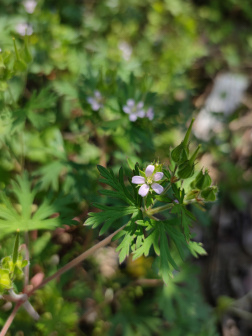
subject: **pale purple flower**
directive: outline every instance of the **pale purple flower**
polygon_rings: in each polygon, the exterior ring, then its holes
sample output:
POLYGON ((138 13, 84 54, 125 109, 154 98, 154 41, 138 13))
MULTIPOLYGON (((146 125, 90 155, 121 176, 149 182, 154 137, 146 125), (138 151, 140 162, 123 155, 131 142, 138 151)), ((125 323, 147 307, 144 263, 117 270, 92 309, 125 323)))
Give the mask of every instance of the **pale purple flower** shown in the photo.
POLYGON ((23 1, 23 4, 27 13, 32 14, 34 12, 36 5, 37 7, 37 2, 34 0, 27 0, 23 1))
POLYGON ((143 109, 144 105, 144 104, 141 100, 140 102, 136 104, 135 100, 131 99, 128 99, 126 103, 127 104, 123 106, 123 111, 128 114, 129 114, 129 120, 134 122, 135 121, 136 121, 138 117, 141 118, 145 117, 145 110, 143 109))
POLYGON ((157 194, 161 194, 162 193, 164 189, 160 184, 154 182, 160 181, 163 177, 164 174, 162 172, 158 172, 154 173, 155 169, 154 165, 148 165, 145 171, 145 177, 141 176, 133 176, 132 179, 132 183, 136 184, 141 185, 140 190, 139 188, 138 194, 142 196, 142 197, 147 196, 148 193, 150 189, 154 190, 157 194))
POLYGON ((33 31, 32 27, 28 24, 24 22, 21 22, 17 24, 15 28, 18 33, 23 36, 28 35, 32 35, 33 31))
POLYGON ((151 107, 147 110, 146 115, 146 116, 151 122, 153 120, 154 116, 154 112, 152 107, 151 107))
POLYGON ((94 92, 94 96, 92 97, 88 97, 87 100, 88 102, 91 106, 92 110, 97 111, 102 107, 103 107, 103 98, 101 94, 98 90, 95 90, 94 92))

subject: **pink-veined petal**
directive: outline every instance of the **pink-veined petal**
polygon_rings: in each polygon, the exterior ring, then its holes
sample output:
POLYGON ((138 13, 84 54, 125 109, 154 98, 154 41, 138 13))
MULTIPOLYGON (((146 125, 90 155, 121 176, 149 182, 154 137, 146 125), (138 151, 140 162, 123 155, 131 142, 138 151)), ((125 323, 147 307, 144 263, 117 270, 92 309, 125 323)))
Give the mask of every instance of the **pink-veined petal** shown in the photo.
POLYGON ((132 113, 129 115, 129 120, 134 122, 135 121, 137 120, 137 115, 132 113))
POLYGON ((130 107, 125 105, 124 107, 123 105, 123 110, 125 113, 130 114, 131 112, 131 108, 130 107))
POLYGON ((145 178, 141 176, 133 176, 132 179, 132 183, 137 184, 144 184, 145 182, 145 178))
POLYGON ((154 165, 148 165, 145 171, 146 176, 149 177, 153 174, 155 168, 154 165))
POLYGON ((154 174, 153 180, 155 181, 159 181, 163 178, 164 174, 162 172, 158 172, 154 174))
POLYGON ((138 192, 138 194, 142 196, 143 197, 145 197, 148 193, 150 188, 149 185, 145 184, 143 184, 140 188, 138 192))
POLYGON ((127 104, 129 107, 133 107, 135 105, 135 101, 133 99, 129 99, 127 100, 127 104))
POLYGON ((157 194, 161 194, 162 193, 164 189, 161 185, 156 183, 152 183, 151 187, 157 194))

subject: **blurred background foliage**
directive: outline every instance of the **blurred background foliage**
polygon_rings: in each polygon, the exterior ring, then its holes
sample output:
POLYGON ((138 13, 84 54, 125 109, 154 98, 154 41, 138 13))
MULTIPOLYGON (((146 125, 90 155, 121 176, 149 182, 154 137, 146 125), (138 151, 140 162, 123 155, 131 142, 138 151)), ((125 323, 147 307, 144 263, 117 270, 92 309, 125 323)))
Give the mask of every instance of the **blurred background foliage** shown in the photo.
MULTIPOLYGON (((169 148, 179 143, 192 117, 196 117, 192 147, 202 142, 201 165, 209 168, 213 181, 219 185, 219 200, 202 214, 196 207, 192 209, 198 219, 193 229, 195 240, 203 242, 209 255, 194 263, 189 259, 167 288, 156 278, 148 258, 140 258, 134 262, 130 259, 119 266, 114 244, 102 250, 75 269, 36 293, 31 300, 41 317, 37 324, 21 309, 10 330, 9 335, 107 335, 139 336, 154 335, 226 335, 251 335, 251 316, 252 300, 247 299, 252 287, 251 169, 252 157, 251 132, 252 128, 251 65, 252 35, 251 31, 252 15, 250 0, 203 1, 161 0, 83 0, 67 1, 38 0, 1 0, 0 7, 0 175, 1 194, 0 215, 1 257, 10 253, 15 230, 20 224, 23 231, 29 231, 31 260, 31 279, 38 273, 49 275, 100 239, 97 233, 81 226, 95 201, 109 204, 110 200, 98 193, 99 188, 97 164, 112 167, 115 173, 122 164, 128 170, 127 160, 143 164, 158 159, 167 165, 169 148), (154 117, 150 114, 131 122, 124 109, 129 99, 143 103, 145 111, 153 111, 154 117), (16 51, 13 43, 15 37, 16 51)), ((3 324, 10 312, 11 304, 1 301, 0 324, 3 324)))

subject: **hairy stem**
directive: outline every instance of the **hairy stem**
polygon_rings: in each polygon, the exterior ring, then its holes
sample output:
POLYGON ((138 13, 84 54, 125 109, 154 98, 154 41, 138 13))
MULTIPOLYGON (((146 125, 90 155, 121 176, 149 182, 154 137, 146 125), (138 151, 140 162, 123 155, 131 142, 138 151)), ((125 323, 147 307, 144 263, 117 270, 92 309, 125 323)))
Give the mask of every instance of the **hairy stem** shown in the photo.
POLYGON ((9 317, 5 323, 5 324, 0 333, 0 336, 5 336, 7 332, 15 317, 18 310, 22 304, 22 301, 19 301, 15 306, 12 312, 9 317))
POLYGON ((91 255, 98 249, 105 246, 109 244, 114 236, 123 229, 126 225, 124 225, 116 231, 106 238, 92 247, 88 250, 84 252, 64 266, 52 275, 44 280, 37 286, 32 289, 28 294, 28 296, 30 296, 38 289, 42 287, 49 282, 54 279, 58 277, 74 267, 91 255))

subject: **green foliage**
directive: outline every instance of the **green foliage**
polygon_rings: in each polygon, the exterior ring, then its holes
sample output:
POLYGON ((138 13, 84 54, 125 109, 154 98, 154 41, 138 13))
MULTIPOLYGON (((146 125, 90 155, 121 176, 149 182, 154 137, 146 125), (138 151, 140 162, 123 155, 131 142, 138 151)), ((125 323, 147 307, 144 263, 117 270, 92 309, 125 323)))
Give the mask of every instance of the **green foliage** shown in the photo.
MULTIPOLYGON (((160 171, 163 167, 158 162, 148 166, 145 173, 139 169, 138 163, 136 165, 133 174, 132 182, 129 187, 125 186, 123 170, 120 169, 118 179, 112 171, 98 165, 98 170, 103 178, 100 182, 109 186, 115 190, 109 190, 105 189, 101 191, 102 194, 111 197, 124 201, 129 206, 124 206, 113 204, 108 206, 95 203, 94 206, 103 211, 89 213, 89 217, 84 224, 96 228, 103 224, 100 234, 102 234, 109 230, 113 223, 117 222, 116 228, 120 227, 120 222, 123 223, 122 219, 127 220, 125 227, 113 238, 122 240, 117 248, 120 262, 124 261, 132 250, 135 259, 143 255, 146 257, 151 253, 152 246, 157 257, 158 271, 167 285, 175 270, 179 270, 173 255, 173 245, 176 246, 180 256, 183 260, 185 254, 184 250, 188 249, 194 256, 207 254, 200 244, 191 241, 190 226, 195 218, 191 212, 187 210, 184 202, 185 196, 185 190, 174 182, 182 178, 184 180, 191 176, 191 174, 181 177, 178 169, 178 177, 176 177, 177 162, 181 162, 181 159, 178 160, 176 155, 175 169, 163 169, 164 173, 160 171), (137 194, 134 186, 135 180, 151 191, 142 195, 140 189, 137 194), (166 220, 160 220, 152 215, 168 210, 171 210, 166 220), (165 186, 161 191, 156 191, 153 181, 157 181, 165 186), (153 207, 157 200, 168 204, 160 207, 153 207), (173 196, 171 200, 166 194, 169 189, 172 185, 173 196), (161 197, 154 197, 154 190, 159 194, 162 193, 161 197), (166 180, 161 180, 164 175, 166 180), (147 172, 147 169, 152 172, 147 172)), ((199 149, 199 146, 188 161, 194 170, 194 162, 199 149)), ((189 150, 188 142, 192 125, 192 121, 184 141, 189 155, 189 150)))
POLYGON ((47 229, 51 230, 62 224, 64 219, 68 218, 71 213, 70 209, 67 207, 70 202, 68 197, 60 198, 56 200, 50 199, 45 199, 40 205, 36 205, 34 201, 37 193, 36 189, 32 187, 27 174, 23 174, 23 176, 19 176, 11 183, 13 199, 9 197, 2 191, 0 209, 1 214, 0 217, 1 235, 13 232, 17 230, 23 231, 27 231, 39 229, 47 229))
POLYGON ((36 326, 41 333, 41 335, 49 335, 53 332, 57 332, 59 334, 64 334, 68 336, 73 336, 77 334, 75 332, 76 328, 76 324, 78 316, 77 313, 76 305, 72 303, 63 304, 63 300, 60 295, 60 291, 55 284, 50 284, 46 289, 40 290, 38 294, 37 303, 41 300, 43 301, 43 312, 39 321, 36 326))
MULTIPOLYGON (((7 290, 12 286, 10 272, 14 266, 12 250, 13 237, 8 235, 19 229, 22 244, 24 232, 29 231, 31 251, 31 277, 39 271, 47 275, 57 269, 51 259, 67 261, 91 245, 96 233, 76 225, 70 226, 73 217, 81 223, 90 212, 86 224, 105 235, 123 227, 112 243, 119 253, 120 268, 110 280, 104 278, 99 269, 90 260, 78 269, 82 279, 66 279, 64 291, 56 288, 46 296, 46 309, 40 292, 36 307, 42 317, 37 328, 24 310, 20 310, 10 332, 39 335, 62 334, 88 334, 96 336, 117 333, 139 335, 216 335, 210 313, 200 298, 193 295, 198 290, 190 285, 189 273, 176 285, 176 274, 183 274, 185 267, 182 260, 189 264, 188 253, 195 257, 206 254, 201 244, 194 241, 190 229, 197 218, 202 225, 209 225, 211 218, 200 210, 205 203, 216 201, 218 189, 211 184, 211 178, 197 177, 197 160, 190 161, 190 147, 195 148, 195 139, 189 140, 192 124, 185 130, 194 110, 199 106, 206 88, 221 70, 243 72, 249 68, 252 43, 251 32, 251 5, 249 0, 207 1, 152 1, 130 0, 126 2, 114 0, 88 1, 37 1, 32 15, 26 7, 27 1, 3 0, 0 4, 0 174, 1 199, 0 204, 1 252, 4 265, 0 279, 7 290), (141 277, 155 277, 158 272, 168 285, 162 293, 157 289, 147 289, 142 297, 128 295, 125 306, 116 298, 126 291, 124 285, 136 281, 126 272, 130 254, 140 263, 147 260, 153 261, 152 269, 144 264, 143 268, 149 271, 141 277), (166 191, 159 196, 153 190, 143 199, 138 193, 139 187, 131 183, 132 176, 139 175, 139 169, 156 158, 164 163, 164 177, 160 184, 166 191), (123 109, 129 99, 134 99, 135 103, 143 102, 145 111, 153 109, 155 117, 151 120, 146 117, 131 122, 123 109), (75 305, 59 298, 77 287, 74 299, 82 317, 77 318, 75 305), (89 101, 97 90, 101 95, 101 108, 95 111, 89 101), (104 299, 107 288, 113 291, 114 299, 110 303, 104 299), (84 322, 87 311, 91 311, 97 320, 84 322), (163 311, 157 310, 155 303, 164 297, 163 311), (81 289, 83 284, 89 288, 89 297, 85 297, 81 289), (96 165, 102 177, 99 186, 96 165), (130 168, 121 168, 127 160, 130 168), (96 302, 97 291, 101 302, 96 302), (100 303, 105 301, 106 310, 100 303), (91 292, 95 294, 90 303, 91 292), (169 294, 164 291, 173 288, 169 294)), ((220 179, 219 200, 230 201, 235 208, 245 209, 244 197, 239 194, 251 191, 251 163, 248 143, 244 145, 244 123, 235 136, 230 123, 246 114, 246 101, 234 115, 222 117, 229 126, 202 144, 203 154, 208 153, 212 158, 214 169, 208 168, 214 182, 220 179), (243 157, 237 159, 239 153, 245 153, 243 157)), ((16 273, 23 274, 21 257, 15 247, 16 273)), ((2 326, 9 313, 1 310, 0 322, 2 326)))
POLYGON ((23 268, 28 265, 28 260, 24 260, 22 255, 18 252, 19 248, 19 230, 16 235, 12 256, 3 257, 0 263, 0 295, 7 293, 7 291, 13 288, 14 286, 14 281, 22 279, 23 275, 23 268))

